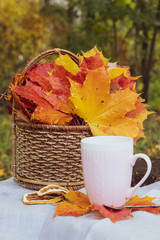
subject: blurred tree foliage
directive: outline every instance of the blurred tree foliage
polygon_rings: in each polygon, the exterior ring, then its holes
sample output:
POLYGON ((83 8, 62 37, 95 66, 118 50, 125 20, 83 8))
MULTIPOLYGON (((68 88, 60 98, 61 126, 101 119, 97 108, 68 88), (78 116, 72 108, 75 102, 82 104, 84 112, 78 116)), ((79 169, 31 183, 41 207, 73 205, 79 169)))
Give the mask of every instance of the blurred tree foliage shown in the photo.
POLYGON ((36 1, 14 0, 5 0, 1 1, 0 12, 0 51, 1 52, 0 57, 1 64, 0 68, 0 81, 2 89, 6 88, 13 76, 27 61, 29 59, 48 47, 53 42, 61 45, 63 38, 62 22, 59 17, 60 15, 59 13, 57 17, 53 12, 54 19, 52 16, 48 16, 48 14, 46 11, 46 18, 41 11, 46 6, 43 6, 43 1, 35 0, 36 1))
POLYGON ((131 70, 134 75, 143 75, 137 89, 143 92, 145 99, 152 103, 153 107, 160 110, 160 84, 159 79, 160 75, 159 66, 160 49, 159 45, 160 21, 160 0, 151 1, 149 0, 27 0, 1 0, 0 11, 0 59, 1 63, 0 68, 0 92, 3 92, 8 86, 15 72, 23 68, 27 61, 40 52, 47 49, 56 47, 65 48, 76 53, 88 50, 97 44, 98 48, 102 50, 105 56, 109 58, 113 61, 117 61, 122 64, 131 66, 131 70))

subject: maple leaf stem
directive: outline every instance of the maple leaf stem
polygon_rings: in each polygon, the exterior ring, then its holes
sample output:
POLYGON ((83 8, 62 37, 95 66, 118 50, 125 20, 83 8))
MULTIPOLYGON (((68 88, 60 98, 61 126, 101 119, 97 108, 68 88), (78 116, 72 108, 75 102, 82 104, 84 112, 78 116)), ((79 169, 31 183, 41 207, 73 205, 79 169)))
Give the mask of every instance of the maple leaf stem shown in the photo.
POLYGON ((84 119, 82 119, 82 125, 86 125, 86 121, 85 123, 84 119))
POLYGON ((82 125, 79 120, 78 117, 79 119, 79 117, 75 115, 74 117, 73 115, 73 121, 74 125, 82 125))
POLYGON ((81 125, 79 120, 78 117, 76 117, 77 125, 81 125))
POLYGON ((79 116, 75 115, 76 116, 71 116, 73 117, 73 121, 74 125, 86 125, 86 121, 85 123, 84 119, 79 118, 79 116))
POLYGON ((76 119, 77 118, 73 117, 73 121, 74 125, 77 125, 76 119))

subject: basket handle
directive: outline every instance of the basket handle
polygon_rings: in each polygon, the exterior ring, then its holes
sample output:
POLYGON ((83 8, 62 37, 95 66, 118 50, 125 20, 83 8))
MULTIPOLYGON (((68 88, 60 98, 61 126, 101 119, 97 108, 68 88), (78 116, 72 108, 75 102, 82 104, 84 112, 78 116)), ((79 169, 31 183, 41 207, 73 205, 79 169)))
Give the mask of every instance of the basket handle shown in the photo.
POLYGON ((29 61, 23 70, 23 72, 24 72, 30 69, 33 65, 37 63, 44 58, 48 56, 61 53, 63 55, 67 54, 78 66, 79 64, 79 57, 73 53, 67 50, 58 48, 54 48, 54 49, 47 50, 43 52, 42 52, 35 57, 29 61))

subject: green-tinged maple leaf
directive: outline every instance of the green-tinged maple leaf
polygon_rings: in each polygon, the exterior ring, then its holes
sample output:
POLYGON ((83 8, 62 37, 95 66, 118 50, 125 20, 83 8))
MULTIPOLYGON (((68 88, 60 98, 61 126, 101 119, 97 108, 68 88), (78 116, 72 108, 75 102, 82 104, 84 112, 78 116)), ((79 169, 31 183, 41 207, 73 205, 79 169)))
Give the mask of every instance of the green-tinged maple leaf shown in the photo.
POLYGON ((132 119, 125 116, 126 114, 135 108, 135 104, 139 95, 136 92, 132 91, 128 88, 124 90, 118 91, 116 93, 110 94, 110 85, 112 77, 108 72, 105 66, 102 67, 94 70, 88 70, 87 76, 85 81, 83 85, 71 81, 71 96, 70 98, 73 103, 75 107, 75 113, 82 118, 88 123, 92 131, 93 135, 118 135, 129 136, 133 138, 137 136, 139 130, 136 123, 135 119, 132 119))

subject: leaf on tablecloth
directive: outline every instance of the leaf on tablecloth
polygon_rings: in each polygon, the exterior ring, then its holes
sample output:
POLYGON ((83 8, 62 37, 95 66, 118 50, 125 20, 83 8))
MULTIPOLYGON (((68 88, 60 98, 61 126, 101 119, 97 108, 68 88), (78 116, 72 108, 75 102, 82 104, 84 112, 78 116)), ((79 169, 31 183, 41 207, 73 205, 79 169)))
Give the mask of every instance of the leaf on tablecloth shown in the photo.
MULTIPOLYGON (((127 206, 128 205, 134 205, 132 206, 141 205, 155 205, 154 201, 153 203, 152 201, 156 198, 154 197, 147 197, 149 196, 141 197, 140 199, 140 197, 136 195, 136 196, 133 197, 127 201, 125 205, 127 206)), ((160 207, 153 208, 151 207, 140 208, 142 207, 138 208, 133 208, 131 209, 132 213, 134 211, 144 211, 149 212, 155 214, 159 214, 160 212, 160 207)))
POLYGON ((131 197, 133 198, 128 199, 124 205, 124 206, 133 205, 133 206, 140 205, 154 205, 156 204, 151 201, 155 200, 155 197, 150 197, 146 196, 144 197, 140 197, 137 195, 135 196, 131 197))
POLYGON ((93 203, 92 207, 92 211, 94 211, 98 210, 101 214, 103 216, 106 218, 108 218, 113 222, 115 223, 116 222, 119 220, 123 219, 127 217, 133 217, 131 213, 131 209, 127 208, 121 209, 123 210, 117 211, 117 210, 115 211, 103 206, 99 205, 95 203, 93 203))
POLYGON ((142 208, 132 209, 132 213, 134 211, 144 211, 149 212, 155 214, 159 214, 160 212, 160 207, 153 208, 149 207, 144 207, 146 208, 142 208))
POLYGON ((60 216, 74 216, 76 217, 81 216, 90 212, 91 212, 91 205, 90 203, 87 195, 78 191, 76 191, 70 190, 69 193, 65 194, 64 196, 66 200, 55 204, 57 207, 55 213, 53 217, 60 216))
MULTIPOLYGON (((135 208, 129 207, 131 208, 124 208, 120 210, 113 210, 106 206, 102 206, 95 203, 91 204, 89 200, 87 195, 79 191, 68 190, 57 185, 49 185, 43 188, 36 192, 33 192, 28 194, 24 194, 22 201, 25 204, 52 204, 57 206, 55 213, 53 217, 60 216, 71 216, 78 217, 86 214, 92 211, 99 211, 102 216, 106 218, 109 218, 112 222, 116 222, 129 217, 133 217, 132 212, 137 211, 144 211, 149 212, 155 214, 160 214, 160 207, 153 208, 149 207, 141 208, 142 207, 135 208)), ((156 198, 147 196, 143 197, 135 196, 133 197, 127 200, 123 206, 134 205, 132 206, 149 205, 156 205, 152 201, 156 198)))
MULTIPOLYGON (((136 211, 144 211, 149 212, 155 214, 159 214, 160 212, 160 207, 153 208, 149 207, 141 208, 142 207, 136 208, 124 208, 120 210, 113 210, 106 206, 101 206, 97 204, 93 203, 92 207, 92 211, 98 210, 101 214, 103 216, 108 218, 113 222, 115 222, 124 218, 128 217, 132 217, 134 216, 130 213, 136 211)), ((125 204, 122 206, 128 206, 130 205, 135 206, 146 205, 150 206, 151 205, 155 205, 154 201, 153 203, 152 201, 156 198, 154 197, 150 197, 146 196, 144 197, 140 197, 136 195, 136 196, 133 197, 127 200, 125 204)))

